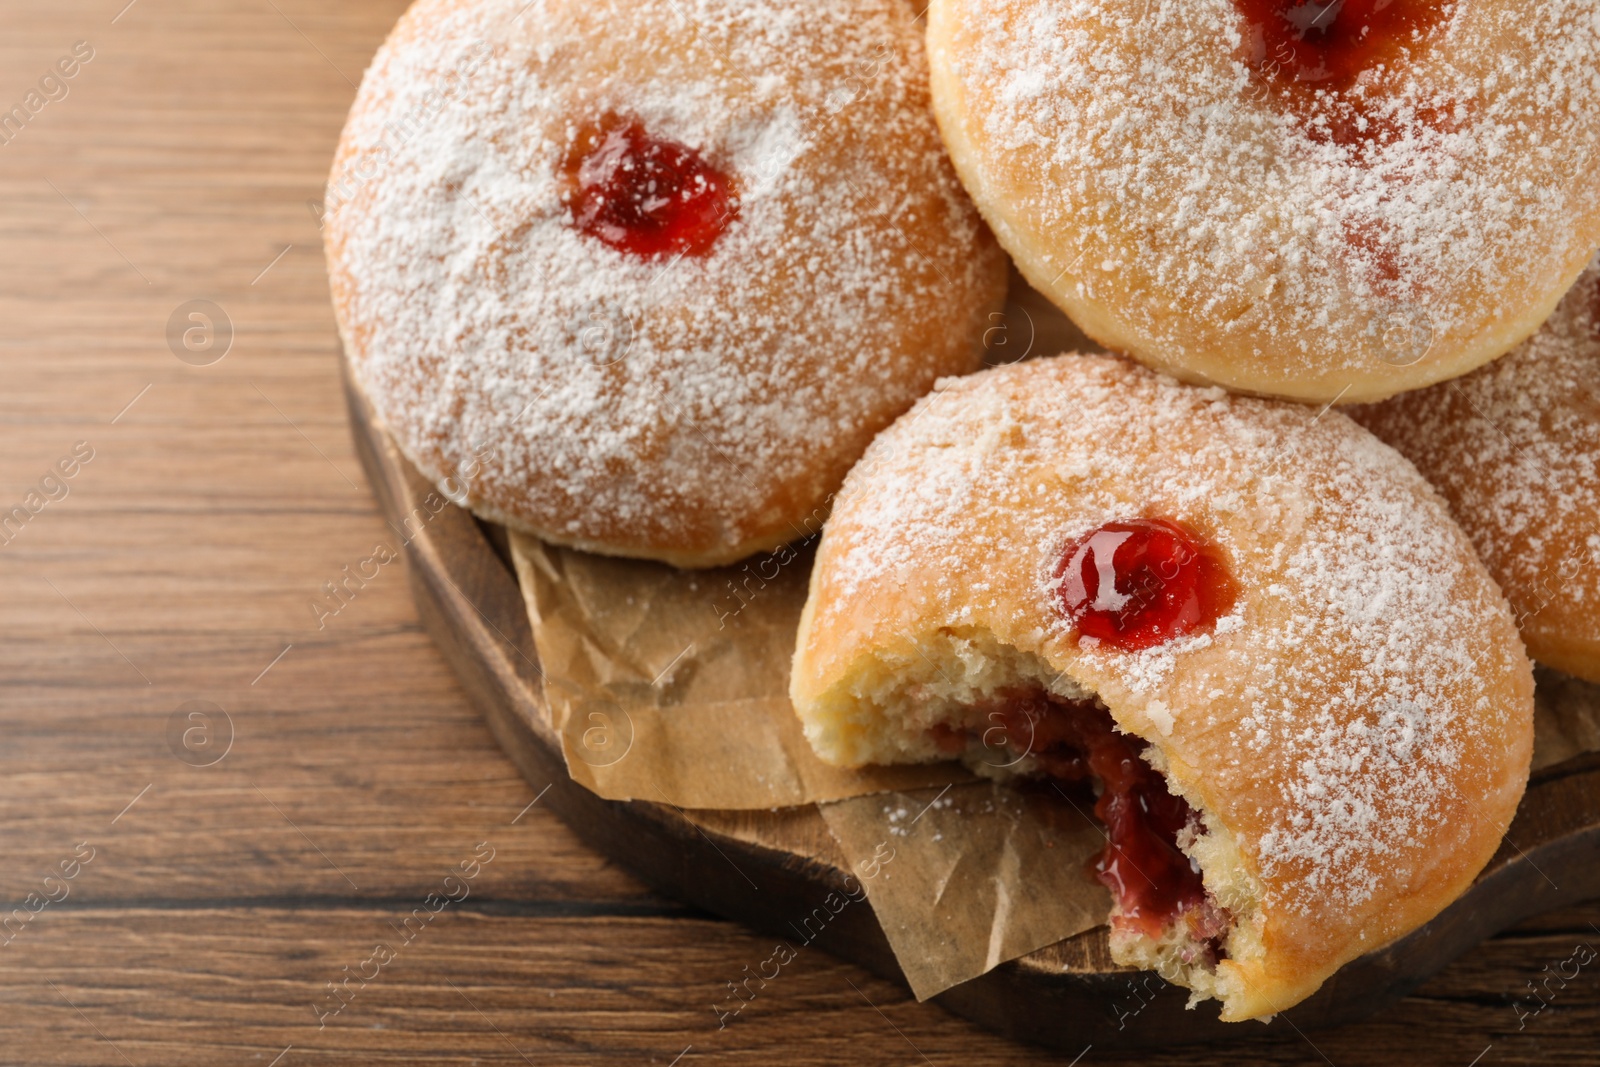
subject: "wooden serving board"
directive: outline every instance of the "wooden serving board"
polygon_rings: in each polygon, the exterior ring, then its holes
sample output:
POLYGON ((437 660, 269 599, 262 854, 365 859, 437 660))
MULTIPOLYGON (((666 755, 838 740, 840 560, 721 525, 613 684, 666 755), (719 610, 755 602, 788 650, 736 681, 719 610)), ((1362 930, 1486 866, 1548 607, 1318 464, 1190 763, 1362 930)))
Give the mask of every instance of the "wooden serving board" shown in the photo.
MULTIPOLYGON (((606 857, 632 871, 658 891, 765 932, 790 937, 785 919, 808 912, 831 891, 846 889, 844 861, 816 807, 746 812, 689 811, 650 802, 604 800, 568 780, 559 741, 541 711, 540 672, 524 602, 507 558, 505 532, 452 505, 423 524, 407 543, 412 590, 422 619, 486 718, 498 741, 537 791, 551 786, 544 802, 606 857)), ((1307 1030, 1353 1021, 1399 998, 1479 941, 1528 916, 1600 895, 1600 754, 1587 754, 1535 773, 1504 845, 1467 894, 1429 924, 1401 941, 1346 965, 1314 996, 1273 1024, 1307 1030)), ((1270 1028, 1218 1022, 1214 1003, 1186 1012, 1187 991, 1111 961, 1105 926, 1025 956, 935 997, 937 1004, 1009 1036, 1077 1054, 1090 1044, 1100 1048, 1249 1040, 1270 1028)), ((390 525, 398 530, 435 488, 402 457, 346 373, 345 387, 356 446, 390 525)), ((869 907, 841 911, 815 943, 892 980, 903 980, 894 956, 869 907)))

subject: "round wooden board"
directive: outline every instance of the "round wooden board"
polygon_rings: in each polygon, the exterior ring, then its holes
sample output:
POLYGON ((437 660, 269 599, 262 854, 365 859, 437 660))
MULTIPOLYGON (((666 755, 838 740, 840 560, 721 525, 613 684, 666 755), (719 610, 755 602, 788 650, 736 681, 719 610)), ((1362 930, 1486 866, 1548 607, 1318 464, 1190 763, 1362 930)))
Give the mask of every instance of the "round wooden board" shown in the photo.
MULTIPOLYGON (((558 741, 542 715, 539 668, 523 600, 505 553, 504 532, 451 505, 426 522, 406 522, 436 490, 397 450, 346 373, 346 392, 356 446, 389 523, 406 537, 412 589, 422 619, 488 721, 498 741, 536 790, 550 789, 542 800, 595 848, 663 893, 777 936, 792 937, 788 920, 809 913, 830 891, 845 889, 845 864, 815 807, 762 812, 689 811, 647 802, 606 801, 569 781, 558 741)), ((1590 753, 1535 774, 1507 839, 1470 891, 1432 922, 1396 944, 1352 962, 1284 1018, 1302 1031, 1352 1021, 1402 996, 1478 941, 1530 915, 1600 895, 1600 755, 1590 753)), ((935 998, 938 1004, 1004 1034, 1077 1054, 1087 1045, 1106 1047, 1248 1040, 1281 1028, 1220 1023, 1213 1003, 1186 1012, 1187 991, 1112 963, 1104 926, 1010 962, 935 998)), ((841 911, 815 943, 890 979, 903 980, 893 954, 869 907, 841 911)))

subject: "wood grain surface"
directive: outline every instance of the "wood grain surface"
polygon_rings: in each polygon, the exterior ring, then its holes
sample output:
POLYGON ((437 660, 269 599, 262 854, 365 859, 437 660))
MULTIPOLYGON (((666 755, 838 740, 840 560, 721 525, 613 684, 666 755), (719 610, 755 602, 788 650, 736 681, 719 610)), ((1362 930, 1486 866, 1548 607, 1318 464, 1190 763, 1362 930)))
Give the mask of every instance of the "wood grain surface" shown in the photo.
MULTIPOLYGON (((0 151, 0 511, 38 509, 0 547, 0 921, 0 1064, 532 1063, 991 1064, 1069 1062, 995 1037, 852 966, 808 949, 721 1030, 714 1011, 732 981, 770 954, 770 940, 658 897, 587 849, 537 802, 419 626, 401 564, 388 566, 320 629, 313 605, 322 587, 390 541, 349 440, 316 224, 310 209, 362 66, 404 5, 396 0, 152 0, 3 2, 0 16, 0 109, 20 102, 77 42, 88 41, 95 55, 0 151), (169 342, 169 318, 197 299, 215 301, 232 324, 232 347, 207 366, 179 360, 169 342), (486 842, 493 852, 459 899, 432 911, 451 873, 486 842), (94 451, 71 479, 39 483, 81 441, 94 451), (400 946, 379 966, 376 944, 400 946)), ((1082 1055, 1081 1063, 1483 1064, 1600 1062, 1600 905, 1542 915, 1474 950, 1406 1000, 1358 1027, 1258 1040, 1244 1048, 1082 1055)))

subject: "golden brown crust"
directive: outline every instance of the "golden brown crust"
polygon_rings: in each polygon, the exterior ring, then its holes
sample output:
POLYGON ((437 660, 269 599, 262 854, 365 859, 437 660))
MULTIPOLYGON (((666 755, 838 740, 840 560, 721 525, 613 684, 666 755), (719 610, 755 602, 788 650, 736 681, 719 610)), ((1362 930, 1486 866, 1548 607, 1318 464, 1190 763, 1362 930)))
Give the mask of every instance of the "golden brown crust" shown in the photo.
POLYGON ((1099 694, 1121 727, 1151 742, 1172 787, 1233 841, 1240 871, 1204 864, 1208 889, 1220 893, 1225 881, 1259 886, 1259 906, 1217 970, 1215 989, 1228 1020, 1271 1014, 1302 1000, 1341 964, 1413 930, 1458 896, 1495 851, 1525 785, 1532 740, 1532 674, 1504 600, 1435 494, 1403 459, 1340 414, 1181 385, 1113 357, 1063 356, 945 382, 879 438, 848 479, 821 542, 797 646, 790 694, 818 754, 840 764, 930 758, 907 741, 903 725, 922 713, 911 682, 980 679, 1002 653, 1046 685, 1059 678, 1099 694), (1210 633, 1137 654, 1081 645, 1055 605, 1051 580, 1062 547, 1103 522, 1143 517, 1177 519, 1222 548, 1240 588, 1238 604, 1210 633))
POLYGON ((331 176, 324 220, 334 304, 355 377, 410 459, 435 481, 460 480, 471 508, 560 544, 693 566, 720 564, 813 532, 826 515, 829 497, 872 436, 943 376, 979 366, 982 334, 1004 297, 1005 261, 956 181, 929 112, 921 34, 902 0, 828 1, 812 5, 697 0, 644 10, 612 0, 422 0, 409 10, 373 62, 349 118, 331 176), (613 250, 573 229, 558 173, 580 128, 611 113, 638 119, 655 135, 689 145, 735 176, 741 207, 708 256, 656 263, 613 250))
POLYGON ((1543 327, 1515 351, 1463 379, 1351 410, 1351 415, 1409 458, 1438 489, 1509 599, 1531 656, 1543 664, 1600 683, 1600 261, 1594 261, 1543 327))
POLYGON ((1589 0, 1504 0, 1450 5, 1445 24, 1389 79, 1376 75, 1363 82, 1376 118, 1406 135, 1383 146, 1329 144, 1241 59, 1244 23, 1232 0, 1154 0, 1132 12, 1122 0, 1056 4, 1035 0, 933 0, 928 41, 935 110, 957 171, 1021 272, 1099 342, 1183 379, 1318 402, 1374 400, 1462 374, 1502 354, 1538 328, 1600 240, 1600 81, 1600 33, 1589 0), (1507 53, 1526 57, 1514 70, 1498 70, 1507 53))

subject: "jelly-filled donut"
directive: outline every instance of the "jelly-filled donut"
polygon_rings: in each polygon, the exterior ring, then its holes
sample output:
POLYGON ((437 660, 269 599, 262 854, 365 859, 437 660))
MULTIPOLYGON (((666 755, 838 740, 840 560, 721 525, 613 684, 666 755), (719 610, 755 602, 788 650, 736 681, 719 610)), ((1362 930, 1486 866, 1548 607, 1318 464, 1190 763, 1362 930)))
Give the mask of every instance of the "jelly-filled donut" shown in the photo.
POLYGON ((715 565, 816 532, 845 473, 874 436, 943 375, 970 372, 982 363, 982 335, 1005 298, 1006 260, 962 190, 943 150, 928 100, 922 35, 905 0, 693 0, 646 8, 609 0, 421 0, 407 12, 373 61, 352 109, 329 182, 324 219, 334 304, 354 379, 407 457, 476 512, 563 545, 690 566, 715 565))
POLYGON ((821 540, 797 642, 790 692, 810 743, 824 760, 843 766, 963 758, 980 773, 1046 778, 1064 791, 1089 787, 1109 840, 1093 871, 1112 891, 1112 955, 1221 1001, 1227 1021, 1269 1015, 1308 997, 1337 967, 1418 927, 1459 895, 1496 850, 1524 789, 1532 749, 1532 672, 1505 600, 1432 489, 1403 458, 1341 414, 1181 384, 1114 357, 1063 355, 949 380, 879 437, 847 479, 821 540))
POLYGON ((1513 348, 1543 322, 1600 241, 1600 16, 1594 0, 1157 0, 1131 6, 1123 0, 932 0, 928 34, 935 110, 957 170, 1019 269, 1098 342, 1179 377, 1255 393, 1321 402, 1375 400, 1465 373, 1513 348))
POLYGON ((1540 663, 1600 683, 1600 261, 1597 257, 1541 329, 1509 355, 1461 379, 1403 395, 1380 404, 1353 408, 1350 414, 1413 461, 1439 491, 1511 603, 1530 655, 1540 663))

